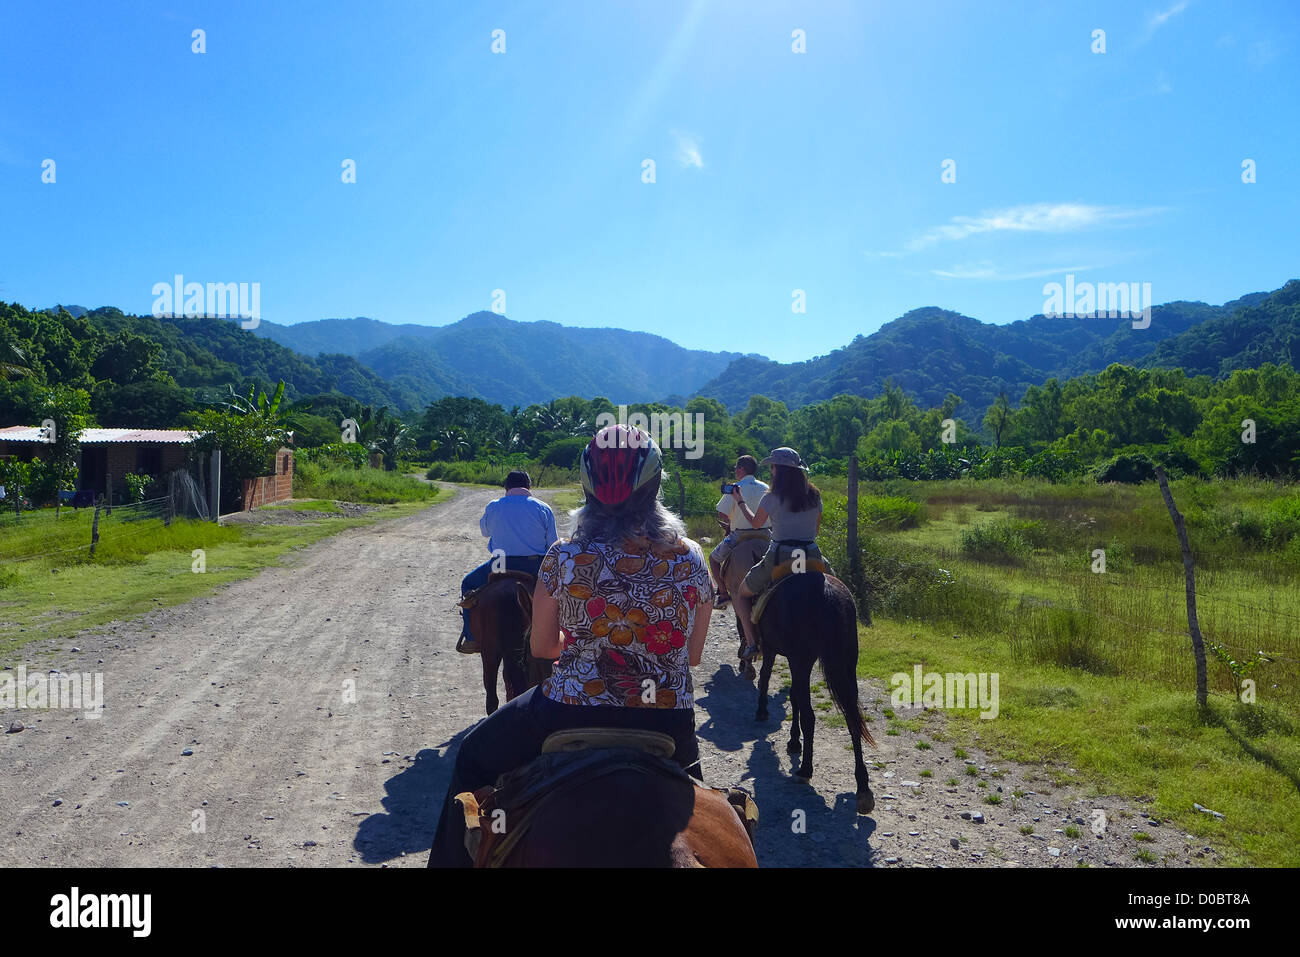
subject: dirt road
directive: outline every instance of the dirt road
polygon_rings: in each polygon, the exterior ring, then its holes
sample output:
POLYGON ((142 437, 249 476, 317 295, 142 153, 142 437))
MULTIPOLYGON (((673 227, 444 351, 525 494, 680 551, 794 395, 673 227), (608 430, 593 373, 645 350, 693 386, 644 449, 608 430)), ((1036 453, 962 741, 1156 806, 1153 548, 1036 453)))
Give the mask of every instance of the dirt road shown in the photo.
MULTIPOLYGON (((18 719, 27 729, 0 737, 0 865, 164 866, 424 866, 457 742, 484 710, 479 659, 454 652, 460 576, 487 555, 477 520, 493 493, 476 488, 408 518, 345 531, 301 551, 291 562, 195 601, 77 637, 25 648, 2 665, 104 674, 104 713, 95 720, 71 710, 0 711, 4 729, 18 719)), ((877 813, 866 819, 853 814, 852 762, 845 729, 820 726, 812 784, 793 779, 782 726, 787 694, 777 693, 769 722, 754 722, 755 690, 732 669, 736 645, 731 617, 719 613, 696 682, 705 777, 712 784, 744 782, 760 804, 759 859, 763 865, 1075 865, 1077 861, 1133 865, 1135 850, 1148 847, 1161 864, 1183 864, 1204 851, 1168 826, 1149 827, 1140 810, 1034 784, 1034 769, 1002 768, 972 752, 975 775, 942 742, 923 752, 914 747, 925 732, 886 737, 878 707, 874 707, 877 813), (1096 808, 1107 808, 1108 826, 1102 837, 1068 835, 1096 808), (982 803, 995 787, 1007 796, 1000 807, 982 803), (1135 845, 1132 835, 1140 824, 1155 840, 1135 845)), ((884 695, 864 683, 864 702, 870 707, 884 695)), ((784 683, 779 666, 772 691, 784 683)))

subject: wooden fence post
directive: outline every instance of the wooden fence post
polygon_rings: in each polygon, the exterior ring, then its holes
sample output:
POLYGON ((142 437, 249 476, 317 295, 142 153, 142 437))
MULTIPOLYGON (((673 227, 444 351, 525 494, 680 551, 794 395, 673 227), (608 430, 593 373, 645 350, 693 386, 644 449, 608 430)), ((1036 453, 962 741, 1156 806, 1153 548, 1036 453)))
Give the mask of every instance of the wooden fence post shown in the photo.
POLYGON ((858 502, 859 498, 858 481, 858 456, 852 453, 849 458, 849 471, 846 510, 846 543, 849 565, 849 585, 854 598, 860 620, 868 626, 872 623, 866 585, 862 575, 860 552, 858 521, 858 502))
POLYGON ((1162 495, 1172 519, 1180 543, 1184 567, 1187 614, 1196 668, 1196 695, 1198 706, 1204 709, 1207 705, 1207 679, 1204 643, 1199 627, 1196 604, 1194 564, 1183 517, 1176 508, 1163 467, 1157 466, 1155 470, 1162 495))
POLYGON ((211 452, 210 467, 211 478, 209 488, 212 521, 219 524, 219 516, 221 476, 221 450, 217 448, 211 452))
POLYGON ((847 493, 847 546, 850 569, 850 574, 856 579, 860 564, 858 551, 858 461, 855 453, 849 456, 848 488, 847 493))
POLYGON ((99 539, 98 526, 102 497, 95 502, 95 509, 92 524, 92 528, 90 550, 90 555, 94 556, 96 545, 99 539))

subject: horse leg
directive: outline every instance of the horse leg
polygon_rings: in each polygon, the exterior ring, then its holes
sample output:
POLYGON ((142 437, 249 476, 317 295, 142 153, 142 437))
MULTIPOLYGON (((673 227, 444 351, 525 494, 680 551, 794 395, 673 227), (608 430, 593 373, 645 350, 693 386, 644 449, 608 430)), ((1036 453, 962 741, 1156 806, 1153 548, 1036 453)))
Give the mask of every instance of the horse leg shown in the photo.
POLYGON ((858 814, 869 814, 875 809, 874 796, 869 786, 869 776, 862 754, 862 739, 865 735, 874 744, 864 720, 859 702, 856 669, 858 650, 856 626, 846 601, 840 626, 831 632, 838 635, 837 643, 828 648, 822 660, 827 682, 833 698, 845 717, 853 745, 857 808, 858 814))
POLYGON ((503 649, 503 676, 505 684, 507 701, 511 700, 526 690, 526 677, 518 657, 523 640, 521 633, 517 637, 506 643, 503 649))
POLYGON ((472 611, 471 623, 476 639, 479 644, 483 668, 483 679, 486 696, 486 712, 489 716, 496 711, 499 705, 497 690, 497 677, 502 658, 502 650, 494 616, 482 613, 481 604, 472 611))
POLYGON ((790 661, 791 679, 792 733, 787 749, 792 755, 800 750, 799 732, 802 725, 803 740, 801 763, 796 775, 803 778, 812 778, 812 762, 815 719, 811 701, 810 680, 812 661, 810 657, 799 656, 790 661))
POLYGON ((759 721, 765 721, 769 718, 768 703, 768 696, 769 682, 775 659, 774 653, 763 656, 758 685, 758 704, 755 719, 759 721))

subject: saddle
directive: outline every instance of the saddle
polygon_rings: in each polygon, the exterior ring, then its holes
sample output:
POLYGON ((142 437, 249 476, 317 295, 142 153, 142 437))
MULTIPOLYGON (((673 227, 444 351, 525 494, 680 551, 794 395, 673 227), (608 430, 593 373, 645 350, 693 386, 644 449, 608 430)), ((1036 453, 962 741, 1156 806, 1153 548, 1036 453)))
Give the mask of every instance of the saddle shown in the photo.
MULTIPOLYGON (((528 832, 539 809, 557 797, 608 774, 628 770, 689 782, 702 789, 672 758, 676 746, 670 735, 637 729, 583 728, 556 732, 547 737, 540 757, 499 777, 496 785, 458 794, 455 798, 465 816, 466 848, 478 867, 499 867, 528 832)), ((751 795, 741 787, 724 790, 752 842, 758 819, 758 808, 751 795)))
POLYGON ((515 580, 528 589, 530 595, 536 586, 536 577, 526 572, 514 570, 509 570, 501 572, 492 572, 484 585, 468 593, 457 603, 460 608, 471 609, 476 605, 482 592, 490 586, 499 581, 507 579, 515 580))
MULTIPOLYGON (((793 560, 788 560, 778 564, 773 568, 770 584, 755 598, 751 612, 751 623, 758 624, 772 596, 793 574, 793 560)), ((821 559, 807 559, 804 563, 804 570, 801 574, 817 573, 822 574, 831 574, 830 565, 821 559)))

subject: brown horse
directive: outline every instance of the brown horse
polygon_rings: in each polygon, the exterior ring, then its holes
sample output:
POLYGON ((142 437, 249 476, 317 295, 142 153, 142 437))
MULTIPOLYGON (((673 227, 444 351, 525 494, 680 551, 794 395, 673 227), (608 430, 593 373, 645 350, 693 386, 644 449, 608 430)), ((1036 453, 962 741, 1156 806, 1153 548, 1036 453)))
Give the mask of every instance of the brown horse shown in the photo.
MULTIPOLYGON (((539 768, 525 766, 515 774, 513 787, 504 776, 499 789, 458 795, 477 866, 526 867, 635 867, 640 868, 757 867, 751 832, 757 821, 757 807, 737 793, 741 809, 733 805, 726 792, 708 789, 694 782, 665 755, 657 758, 612 742, 581 755, 587 772, 567 778, 542 756, 539 768), (497 837, 511 825, 522 828, 518 836, 497 837)), ((581 728, 554 736, 641 738, 665 737, 653 733, 581 728)))
POLYGON ((474 593, 473 603, 469 610, 470 629, 478 644, 482 658, 484 687, 486 692, 486 713, 490 715, 498 709, 497 681, 499 672, 503 671, 507 702, 551 675, 551 662, 532 657, 527 645, 532 613, 532 595, 535 584, 535 577, 519 570, 491 574, 487 584, 474 593))
POLYGON ((862 754, 862 739, 876 746, 860 710, 856 672, 858 654, 857 613, 852 594, 840 579, 816 571, 790 575, 771 596, 756 630, 763 656, 759 681, 756 720, 768 719, 768 685, 776 655, 786 656, 791 672, 792 727, 787 749, 790 754, 803 754, 797 776, 811 779, 815 720, 811 699, 810 676, 815 660, 821 663, 829 692, 845 718, 853 746, 858 814, 869 814, 875 807, 862 754))
MULTIPOLYGON (((738 541, 722 566, 722 574, 729 595, 737 594, 748 571, 762 559, 768 548, 769 542, 766 538, 756 537, 738 541)), ((757 673, 751 661, 742 661, 740 671, 745 678, 751 681, 755 679, 757 673)), ((737 611, 735 617, 736 628, 739 635, 738 658, 746 643, 745 634, 737 611)), ((724 530, 729 529, 725 523, 717 521, 724 530)))

